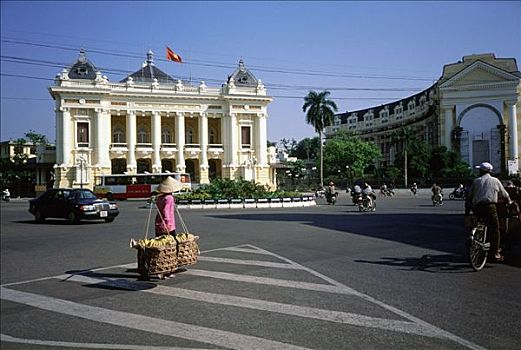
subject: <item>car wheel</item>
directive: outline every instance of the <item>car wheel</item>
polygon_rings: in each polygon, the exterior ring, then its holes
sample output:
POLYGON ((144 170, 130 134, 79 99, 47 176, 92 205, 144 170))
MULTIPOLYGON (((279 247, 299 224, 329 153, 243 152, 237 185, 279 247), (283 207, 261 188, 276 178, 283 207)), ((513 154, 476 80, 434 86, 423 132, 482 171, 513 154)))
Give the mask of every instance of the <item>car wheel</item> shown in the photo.
POLYGON ((112 201, 114 200, 114 196, 113 193, 109 192, 106 196, 107 200, 112 201))
POLYGON ((35 217, 35 222, 38 223, 43 223, 45 222, 45 218, 41 213, 39 210, 37 210, 34 215, 35 217))
POLYGON ((114 218, 106 218, 104 219, 106 223, 110 223, 114 221, 114 218))
POLYGON ((69 212, 69 213, 67 217, 67 220, 69 224, 77 224, 79 220, 75 212, 73 211, 69 212))

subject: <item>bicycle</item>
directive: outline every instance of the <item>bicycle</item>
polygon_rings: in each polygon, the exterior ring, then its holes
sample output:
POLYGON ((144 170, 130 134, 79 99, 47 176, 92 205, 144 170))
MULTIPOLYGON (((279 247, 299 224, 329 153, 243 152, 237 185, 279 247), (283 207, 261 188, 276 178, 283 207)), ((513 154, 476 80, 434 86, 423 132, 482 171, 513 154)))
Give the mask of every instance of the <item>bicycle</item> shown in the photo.
POLYGON ((490 242, 487 241, 487 227, 481 218, 478 218, 473 226, 469 239, 468 246, 468 252, 470 264, 472 268, 476 271, 480 271, 485 266, 488 256, 490 249, 490 242))
MULTIPOLYGON (((475 222, 471 225, 472 227, 468 243, 468 251, 470 266, 476 271, 480 271, 486 264, 490 250, 490 245, 489 238, 487 234, 487 227, 481 217, 472 216, 472 218, 475 222)), ((505 212, 500 215, 501 218, 506 219, 505 224, 505 231, 508 231, 509 220, 516 220, 519 216, 519 208, 515 202, 506 204, 505 208, 505 212)))

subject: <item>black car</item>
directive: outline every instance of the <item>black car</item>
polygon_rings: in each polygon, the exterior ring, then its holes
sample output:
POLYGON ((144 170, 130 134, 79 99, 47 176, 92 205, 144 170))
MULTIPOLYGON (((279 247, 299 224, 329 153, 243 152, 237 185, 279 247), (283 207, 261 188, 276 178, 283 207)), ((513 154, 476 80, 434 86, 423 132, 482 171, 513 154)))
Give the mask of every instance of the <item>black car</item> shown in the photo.
POLYGON ((56 189, 50 189, 37 198, 30 200, 29 212, 33 214, 37 223, 42 223, 47 218, 63 218, 72 224, 77 223, 81 220, 90 220, 99 219, 108 222, 112 222, 119 213, 119 210, 116 203, 98 199, 94 193, 88 189, 77 189, 60 188, 56 189))

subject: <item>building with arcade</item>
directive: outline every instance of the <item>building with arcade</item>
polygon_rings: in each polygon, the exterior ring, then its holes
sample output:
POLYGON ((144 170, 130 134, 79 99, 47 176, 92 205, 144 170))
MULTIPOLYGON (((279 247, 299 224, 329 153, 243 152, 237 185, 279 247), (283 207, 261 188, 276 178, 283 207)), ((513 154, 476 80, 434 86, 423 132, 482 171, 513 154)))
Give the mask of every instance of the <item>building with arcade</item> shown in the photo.
POLYGON ((459 62, 444 65, 441 77, 435 84, 416 94, 395 102, 355 111, 336 114, 333 125, 326 128, 325 136, 332 136, 340 129, 358 133, 362 139, 373 142, 381 149, 382 157, 378 161, 378 167, 394 164, 396 154, 402 150, 404 144, 393 140, 393 133, 403 127, 408 127, 421 140, 433 146, 443 146, 460 154, 462 160, 473 166, 487 160, 493 165, 496 173, 513 174, 520 172, 519 149, 520 144, 521 76, 515 58, 496 58, 493 53, 464 56, 459 62))
POLYGON ((194 183, 204 184, 217 177, 252 179, 259 183, 274 187, 276 174, 270 169, 267 145, 267 106, 272 100, 261 81, 250 72, 241 59, 237 67, 219 87, 207 86, 204 81, 194 84, 174 78, 160 70, 154 63, 154 55, 150 50, 142 67, 119 82, 111 82, 88 58, 82 49, 76 61, 57 75, 53 86, 49 87, 49 91, 55 102, 56 126, 56 146, 55 187, 76 187, 80 185, 92 188, 95 177, 102 174, 177 172, 185 172, 190 174, 194 183))

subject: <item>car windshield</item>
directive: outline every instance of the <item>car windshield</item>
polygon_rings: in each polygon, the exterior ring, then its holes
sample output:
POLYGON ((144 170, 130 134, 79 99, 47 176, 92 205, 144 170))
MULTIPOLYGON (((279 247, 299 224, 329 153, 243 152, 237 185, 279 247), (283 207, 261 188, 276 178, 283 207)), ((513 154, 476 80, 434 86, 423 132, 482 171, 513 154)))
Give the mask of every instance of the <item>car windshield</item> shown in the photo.
POLYGON ((86 190, 81 190, 83 191, 78 191, 74 194, 72 195, 78 199, 95 199, 97 198, 95 194, 93 192, 86 190))

